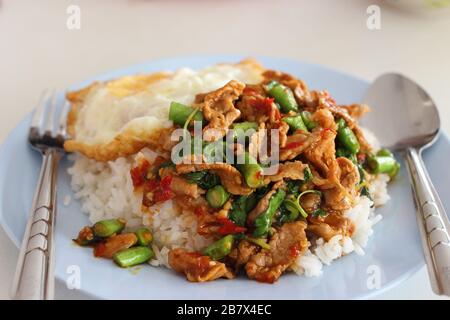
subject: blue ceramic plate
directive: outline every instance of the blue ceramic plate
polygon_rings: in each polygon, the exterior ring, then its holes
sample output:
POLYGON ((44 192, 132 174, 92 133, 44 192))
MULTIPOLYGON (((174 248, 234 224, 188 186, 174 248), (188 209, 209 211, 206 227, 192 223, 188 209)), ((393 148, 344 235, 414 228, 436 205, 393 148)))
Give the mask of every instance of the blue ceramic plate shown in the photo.
MULTIPOLYGON (((60 167, 58 193, 58 211, 56 234, 56 277, 64 282, 79 269, 82 293, 101 299, 311 299, 366 298, 380 293, 408 278, 424 264, 423 256, 415 218, 415 211, 407 175, 404 164, 397 180, 389 186, 390 202, 377 211, 385 218, 375 226, 375 231, 368 244, 365 257, 353 253, 336 261, 330 266, 325 267, 323 275, 316 278, 305 278, 290 274, 285 275, 274 285, 257 283, 242 277, 232 281, 222 280, 205 283, 190 283, 182 276, 166 269, 145 266, 138 272, 118 268, 109 260, 93 258, 92 250, 83 249, 72 244, 71 240, 89 220, 80 210, 80 203, 73 201, 67 207, 62 204, 62 199, 71 193, 67 169, 69 163, 66 159, 60 167), (379 270, 381 277, 381 286, 378 290, 367 285, 374 270, 379 270)), ((0 222, 12 240, 18 247, 23 234, 40 164, 40 156, 27 145, 26 136, 30 118, 26 118, 16 127, 3 144, 0 155, 0 222)), ((355 77, 320 66, 283 59, 259 58, 264 66, 289 72, 306 81, 310 88, 327 89, 338 102, 343 104, 361 101, 369 82, 355 77)), ((69 89, 76 89, 95 80, 103 80, 129 74, 174 69, 185 67, 198 68, 220 62, 234 62, 243 58, 236 56, 197 56, 184 58, 176 58, 156 61, 123 69, 90 79, 69 89)), ((434 146, 425 152, 425 162, 437 189, 441 194, 450 189, 450 170, 441 170, 447 165, 446 160, 450 158, 450 141, 444 133, 434 146)), ((450 197, 442 197, 445 206, 450 213, 450 197)))

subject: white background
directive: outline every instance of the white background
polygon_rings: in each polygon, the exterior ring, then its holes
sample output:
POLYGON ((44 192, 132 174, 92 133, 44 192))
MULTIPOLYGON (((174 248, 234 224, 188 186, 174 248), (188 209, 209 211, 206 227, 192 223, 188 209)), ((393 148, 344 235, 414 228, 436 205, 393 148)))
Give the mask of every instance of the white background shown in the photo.
MULTIPOLYGON (((9 132, 32 109, 42 89, 52 87, 60 89, 106 71, 157 58, 194 54, 237 54, 285 57, 326 65, 370 80, 386 71, 398 71, 416 80, 431 94, 440 109, 443 128, 450 133, 450 14, 426 16, 409 13, 384 5, 384 1, 368 0, 288 1, 247 0, 175 1, 168 0, 88 1, 11 1, 0 1, 0 141, 4 140, 9 132), (81 7, 81 30, 71 31, 66 28, 66 9, 72 3, 81 7), (381 30, 370 30, 366 27, 367 7, 371 4, 381 5, 381 30)), ((389 299, 432 299, 437 298, 430 290, 425 269, 423 269, 407 281, 378 297, 389 299)), ((0 298, 6 299, 15 265, 17 250, 0 227, 0 298)), ((60 287, 57 291, 57 298, 83 298, 60 287)))

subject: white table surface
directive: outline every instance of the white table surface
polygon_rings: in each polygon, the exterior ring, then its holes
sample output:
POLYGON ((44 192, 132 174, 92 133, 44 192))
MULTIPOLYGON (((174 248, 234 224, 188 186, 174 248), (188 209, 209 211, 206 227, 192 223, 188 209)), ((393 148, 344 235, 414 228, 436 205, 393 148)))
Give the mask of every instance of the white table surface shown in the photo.
MULTIPOLYGON (((433 97, 440 110, 443 129, 450 133, 450 32, 450 16, 435 18, 417 16, 393 9, 376 0, 281 1, 249 0, 184 1, 180 0, 76 1, 46 0, 36 1, 0 0, 0 141, 4 140, 9 132, 32 108, 42 90, 48 87, 63 88, 96 74, 157 58, 193 54, 234 54, 279 56, 326 65, 371 80, 384 71, 398 71, 418 81, 433 97), (366 27, 367 7, 374 3, 381 6, 381 30, 370 30, 366 27), (81 30, 68 30, 66 26, 67 8, 71 4, 79 5, 81 12, 81 30)), ((429 286, 425 268, 403 283, 378 297, 387 299, 436 299, 429 286)), ((0 299, 7 299, 18 251, 0 227, 0 299)), ((57 286, 57 299, 80 299, 84 296, 57 286)))

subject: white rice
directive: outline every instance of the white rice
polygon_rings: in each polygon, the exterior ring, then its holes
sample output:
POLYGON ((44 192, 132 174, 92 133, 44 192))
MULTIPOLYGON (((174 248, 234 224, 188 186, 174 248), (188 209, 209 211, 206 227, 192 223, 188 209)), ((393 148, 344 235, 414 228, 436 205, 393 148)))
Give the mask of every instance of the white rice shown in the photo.
POLYGON ((102 219, 123 217, 128 220, 142 216, 141 209, 141 195, 134 193, 131 177, 129 173, 133 162, 129 159, 121 158, 105 163, 97 162, 80 155, 75 155, 75 160, 73 166, 67 170, 71 177, 71 186, 74 192, 74 198, 81 200, 83 212, 88 213, 90 221, 95 222, 102 219))
POLYGON ((170 248, 182 247, 190 250, 197 251, 208 245, 211 241, 197 234, 197 220, 194 214, 189 212, 178 212, 171 200, 151 207, 149 212, 143 213, 141 209, 142 193, 134 192, 131 178, 129 172, 137 158, 144 157, 150 160, 154 159, 156 154, 149 150, 145 149, 134 157, 122 158, 105 163, 100 163, 77 154, 73 156, 74 164, 67 170, 72 177, 71 184, 75 199, 81 199, 82 211, 87 214, 92 223, 104 219, 121 217, 127 219, 127 228, 134 228, 144 225, 151 229, 154 237, 154 248, 156 259, 149 263, 155 266, 161 265, 169 267, 167 257, 170 248))
MULTIPOLYGON (((352 220, 355 225, 355 231, 351 238, 340 235, 336 235, 327 242, 320 238, 316 240, 311 249, 313 253, 308 250, 307 254, 300 256, 292 267, 293 271, 300 275, 304 275, 308 277, 321 275, 323 264, 328 265, 334 260, 339 258, 354 251, 360 255, 364 255, 364 247, 366 247, 369 238, 373 232, 373 226, 382 219, 381 215, 375 213, 375 207, 372 202, 368 197, 362 196, 354 207, 344 212, 345 216, 352 220)), ((387 192, 387 184, 389 177, 385 175, 380 175, 373 181, 370 191, 372 195, 377 195, 375 199, 376 206, 385 204, 389 199, 387 192)))
MULTIPOLYGON (((178 212, 171 200, 152 207, 149 213, 142 213, 141 208, 142 193, 134 193, 131 179, 129 172, 136 158, 143 156, 151 159, 155 157, 154 153, 146 149, 134 157, 122 158, 105 163, 100 163, 86 158, 80 155, 74 155, 74 164, 68 171, 72 177, 71 184, 75 199, 81 200, 82 209, 93 223, 102 219, 122 217, 127 219, 127 227, 133 228, 142 225, 148 226, 153 232, 154 238, 153 248, 156 258, 149 263, 154 266, 164 266, 170 268, 168 261, 168 253, 171 248, 181 247, 195 251, 200 250, 211 242, 197 233, 197 221, 195 215, 189 212, 178 212)), ((346 216, 354 222, 356 229, 352 237, 335 236, 327 242, 320 238, 313 242, 309 250, 303 256, 299 257, 291 268, 298 274, 309 277, 321 275, 324 264, 328 265, 334 260, 353 251, 363 256, 368 239, 373 232, 373 226, 383 218, 375 213, 375 207, 385 204, 389 199, 387 192, 387 184, 390 178, 386 175, 378 175, 371 184, 370 191, 374 201, 366 197, 360 197, 354 207, 345 212, 346 216)))

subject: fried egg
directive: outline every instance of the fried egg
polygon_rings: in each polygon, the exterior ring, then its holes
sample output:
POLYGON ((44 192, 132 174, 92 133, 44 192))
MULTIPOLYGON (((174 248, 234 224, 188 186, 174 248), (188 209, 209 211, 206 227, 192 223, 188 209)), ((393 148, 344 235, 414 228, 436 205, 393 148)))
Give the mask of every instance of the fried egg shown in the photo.
POLYGON ((81 90, 67 94, 67 98, 71 104, 71 110, 68 116, 68 131, 71 137, 65 144, 66 151, 71 152, 77 151, 88 157, 101 161, 113 160, 119 157, 134 154, 146 146, 165 128, 170 128, 173 124, 168 118, 170 102, 174 101, 188 105, 193 103, 196 95, 218 89, 231 80, 235 80, 252 84, 260 82, 262 77, 263 68, 253 60, 245 60, 236 64, 219 64, 196 71, 185 67, 175 72, 161 72, 148 75, 141 75, 127 76, 111 81, 100 83, 95 83, 81 90))

